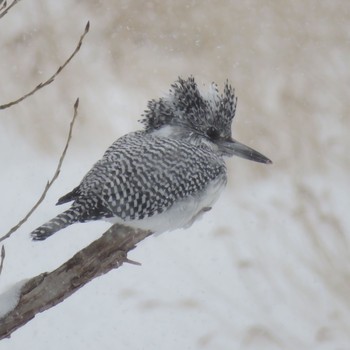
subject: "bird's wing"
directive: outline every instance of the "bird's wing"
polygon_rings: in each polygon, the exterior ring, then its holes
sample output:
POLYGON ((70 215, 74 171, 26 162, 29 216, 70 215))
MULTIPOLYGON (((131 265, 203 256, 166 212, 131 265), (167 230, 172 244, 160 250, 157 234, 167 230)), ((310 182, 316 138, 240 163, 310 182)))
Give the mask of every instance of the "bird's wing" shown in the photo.
POLYGON ((168 209, 174 202, 203 191, 210 182, 220 176, 226 176, 225 165, 223 160, 205 148, 197 147, 183 141, 154 137, 148 134, 131 133, 118 140, 108 149, 103 157, 90 171, 85 177, 79 187, 79 197, 76 201, 80 203, 85 202, 90 202, 90 214, 94 212, 94 218, 118 216, 125 220, 134 220, 152 216, 168 209))

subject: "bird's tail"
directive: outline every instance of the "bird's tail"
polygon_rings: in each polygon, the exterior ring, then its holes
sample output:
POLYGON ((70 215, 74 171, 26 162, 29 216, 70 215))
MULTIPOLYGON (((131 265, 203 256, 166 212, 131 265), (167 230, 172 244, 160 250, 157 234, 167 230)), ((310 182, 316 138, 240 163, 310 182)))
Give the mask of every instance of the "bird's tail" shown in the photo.
POLYGON ((80 212, 79 207, 71 207, 71 208, 58 215, 57 216, 31 232, 31 236, 33 240, 44 240, 58 231, 66 227, 79 221, 80 216, 80 212))

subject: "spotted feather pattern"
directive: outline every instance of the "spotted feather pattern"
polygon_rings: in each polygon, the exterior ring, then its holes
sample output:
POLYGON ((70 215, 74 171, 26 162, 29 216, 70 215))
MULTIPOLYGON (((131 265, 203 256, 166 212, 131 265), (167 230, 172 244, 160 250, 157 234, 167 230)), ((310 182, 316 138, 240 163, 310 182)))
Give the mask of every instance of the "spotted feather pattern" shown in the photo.
POLYGON ((160 138, 144 132, 135 132, 127 135, 116 141, 106 152, 101 160, 87 174, 78 188, 74 190, 75 196, 73 206, 81 206, 84 202, 85 209, 78 221, 93 220, 117 216, 126 221, 143 219, 161 213, 171 207, 175 202, 203 191, 210 182, 220 176, 226 178, 226 168, 223 160, 205 147, 196 147, 189 143, 173 139, 160 138))
POLYGON ((151 220, 158 215, 166 219, 159 219, 158 223, 171 217, 175 224, 171 225, 173 229, 179 219, 179 227, 183 227, 194 220, 201 212, 207 211, 226 182, 226 167, 222 157, 224 153, 216 143, 218 138, 226 140, 231 138, 231 124, 234 117, 237 103, 232 87, 226 82, 223 94, 219 94, 217 87, 213 85, 210 93, 206 96, 201 95, 193 77, 186 80, 180 78, 172 86, 168 96, 150 102, 142 120, 145 130, 130 133, 115 141, 102 157, 85 176, 79 186, 61 198, 57 204, 73 202, 71 207, 35 230, 31 234, 34 240, 45 239, 61 229, 76 222, 103 219, 116 218, 128 223, 151 220), (214 130, 214 135, 212 140, 207 130, 214 130), (183 213, 186 207, 187 213, 183 213))
POLYGON ((237 102, 232 86, 226 80, 223 93, 219 93, 217 85, 213 82, 206 96, 201 94, 193 77, 186 79, 179 78, 171 87, 168 96, 149 101, 148 108, 145 112, 141 121, 145 126, 146 130, 153 130, 158 129, 165 125, 179 126, 185 129, 204 134, 209 127, 213 127, 219 131, 222 137, 231 137, 231 124, 236 112, 237 102))

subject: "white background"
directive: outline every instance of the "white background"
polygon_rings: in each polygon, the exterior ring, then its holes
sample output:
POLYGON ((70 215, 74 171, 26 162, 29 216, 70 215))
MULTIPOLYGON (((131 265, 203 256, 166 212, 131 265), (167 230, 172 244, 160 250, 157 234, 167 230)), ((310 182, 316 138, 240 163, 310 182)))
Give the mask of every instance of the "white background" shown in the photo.
POLYGON ((19 97, 50 76, 73 50, 88 20, 92 27, 79 53, 53 84, 16 106, 0 111, 1 207, 1 231, 4 235, 34 204, 54 170, 64 145, 76 98, 80 97, 79 114, 71 144, 60 176, 40 208, 21 229, 5 242, 6 257, 0 283, 1 292, 17 281, 54 269, 96 238, 109 226, 103 222, 73 225, 44 242, 31 242, 29 232, 64 209, 54 205, 58 198, 72 189, 115 139, 140 127, 138 121, 149 99, 162 96, 179 76, 194 75, 201 87, 215 81, 221 86, 227 78, 236 88, 238 108, 233 127, 233 136, 271 158, 275 164, 267 166, 236 158, 228 160, 229 178, 227 189, 214 208, 188 230, 181 230, 145 240, 130 254, 130 258, 143 263, 141 267, 127 265, 93 281, 59 305, 39 315, 0 344, 0 349, 297 349, 350 349, 350 276, 349 233, 350 224, 349 147, 350 29, 349 25, 350 5, 344 1, 151 1, 81 1, 30 0, 19 2, 0 22, 0 105, 19 97))

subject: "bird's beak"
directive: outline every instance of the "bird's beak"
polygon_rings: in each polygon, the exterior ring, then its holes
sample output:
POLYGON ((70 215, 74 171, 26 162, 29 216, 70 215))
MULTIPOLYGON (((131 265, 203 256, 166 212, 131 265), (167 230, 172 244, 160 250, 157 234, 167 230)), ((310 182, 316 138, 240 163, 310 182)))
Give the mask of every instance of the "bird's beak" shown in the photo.
POLYGON ((268 164, 272 164, 272 161, 260 153, 253 149, 233 139, 228 139, 230 140, 226 140, 219 145, 222 147, 220 147, 223 151, 224 155, 229 156, 233 156, 233 155, 250 160, 257 162, 268 164))

